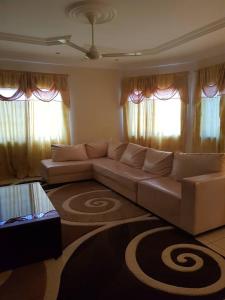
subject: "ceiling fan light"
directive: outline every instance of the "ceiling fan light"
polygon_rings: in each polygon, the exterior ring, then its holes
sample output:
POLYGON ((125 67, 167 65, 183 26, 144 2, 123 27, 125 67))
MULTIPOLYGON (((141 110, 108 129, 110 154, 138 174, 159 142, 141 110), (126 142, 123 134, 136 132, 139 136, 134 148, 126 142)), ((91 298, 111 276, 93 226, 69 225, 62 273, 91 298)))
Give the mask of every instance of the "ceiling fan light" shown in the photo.
POLYGON ((63 44, 66 44, 67 42, 67 40, 65 39, 60 39, 57 41, 63 44))
POLYGON ((102 58, 102 55, 98 52, 89 52, 85 55, 90 59, 95 60, 102 58))
POLYGON ((88 58, 93 59, 93 60, 102 58, 102 56, 100 52, 98 50, 93 44, 90 49, 89 50, 89 51, 86 55, 88 58))
POLYGON ((140 52, 135 52, 135 56, 141 56, 143 54, 140 52))

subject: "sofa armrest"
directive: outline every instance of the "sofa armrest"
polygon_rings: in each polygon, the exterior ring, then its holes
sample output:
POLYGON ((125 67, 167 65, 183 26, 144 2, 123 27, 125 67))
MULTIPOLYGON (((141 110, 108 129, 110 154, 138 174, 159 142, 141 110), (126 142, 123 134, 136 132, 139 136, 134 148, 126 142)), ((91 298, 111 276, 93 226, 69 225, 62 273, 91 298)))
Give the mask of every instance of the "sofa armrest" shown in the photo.
POLYGON ((186 178, 181 181, 182 189, 182 196, 180 212, 180 221, 181 227, 190 233, 194 235, 204 232, 208 230, 216 228, 220 226, 225 225, 225 173, 214 173, 210 174, 186 178))

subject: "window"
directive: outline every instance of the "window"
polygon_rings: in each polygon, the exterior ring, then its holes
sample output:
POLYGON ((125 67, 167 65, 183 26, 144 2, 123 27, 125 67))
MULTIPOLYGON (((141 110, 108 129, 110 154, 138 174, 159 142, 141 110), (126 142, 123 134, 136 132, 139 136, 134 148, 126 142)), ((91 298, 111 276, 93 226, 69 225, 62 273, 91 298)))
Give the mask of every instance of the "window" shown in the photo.
POLYGON ((202 91, 201 102, 201 110, 200 131, 200 135, 201 139, 210 139, 210 138, 219 140, 220 135, 220 102, 221 96, 217 93, 214 97, 210 98, 206 97, 204 93, 202 91))
MULTIPOLYGON (((22 144, 26 142, 29 135, 33 142, 60 142, 63 138, 65 134, 63 110, 63 103, 59 92, 55 99, 49 102, 46 102, 39 100, 33 96, 27 101, 24 96, 15 101, 0 101, 0 144, 11 142, 22 144)), ((10 89, 4 89, 0 89, 0 94, 7 96, 14 94, 16 90, 10 89)))
MULTIPOLYGON (((0 174, 3 178, 15 176, 19 178, 23 178, 27 176, 31 177, 40 175, 40 160, 51 157, 51 144, 56 143, 69 143, 68 110, 63 101, 60 94, 56 92, 56 97, 52 100, 48 102, 39 100, 33 95, 27 100, 23 95, 18 100, 0 101, 0 174)), ((14 94, 17 90, 0 88, 0 94, 6 97, 14 94)))
POLYGON ((160 100, 154 96, 152 96, 149 98, 145 98, 141 103, 137 104, 133 103, 132 101, 128 101, 127 115, 128 127, 128 133, 129 137, 145 137, 171 138, 169 137, 176 138, 181 135, 181 101, 180 96, 177 91, 174 96, 168 100, 160 100))

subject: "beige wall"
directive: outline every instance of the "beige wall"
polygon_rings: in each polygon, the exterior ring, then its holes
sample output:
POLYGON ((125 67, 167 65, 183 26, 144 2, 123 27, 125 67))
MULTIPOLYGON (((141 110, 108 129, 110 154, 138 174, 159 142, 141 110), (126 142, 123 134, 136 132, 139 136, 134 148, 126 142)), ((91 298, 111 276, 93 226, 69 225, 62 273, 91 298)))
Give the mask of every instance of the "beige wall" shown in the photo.
POLYGON ((94 141, 104 139, 120 139, 120 130, 121 126, 120 117, 119 96, 120 78, 118 71, 114 70, 79 69, 71 74, 70 80, 71 92, 71 99, 74 99, 71 103, 71 119, 73 125, 73 130, 72 134, 74 138, 75 142, 79 142, 94 141))
POLYGON ((120 71, 116 70, 97 69, 81 68, 73 68, 43 64, 7 62, 0 62, 0 69, 7 69, 22 70, 44 72, 52 72, 69 74, 69 81, 71 101, 70 128, 71 126, 71 139, 73 143, 75 143, 111 139, 117 140, 121 138, 122 132, 121 110, 119 104, 120 71))

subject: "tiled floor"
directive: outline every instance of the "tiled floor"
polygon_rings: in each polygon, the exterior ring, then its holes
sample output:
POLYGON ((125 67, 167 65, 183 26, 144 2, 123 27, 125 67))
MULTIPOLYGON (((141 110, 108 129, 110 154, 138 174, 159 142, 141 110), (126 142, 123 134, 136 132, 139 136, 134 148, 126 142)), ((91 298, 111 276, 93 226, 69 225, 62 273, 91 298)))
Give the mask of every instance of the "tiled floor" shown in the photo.
POLYGON ((225 256, 225 225, 224 227, 214 230, 208 233, 203 234, 196 237, 197 239, 198 240, 221 255, 225 256))

